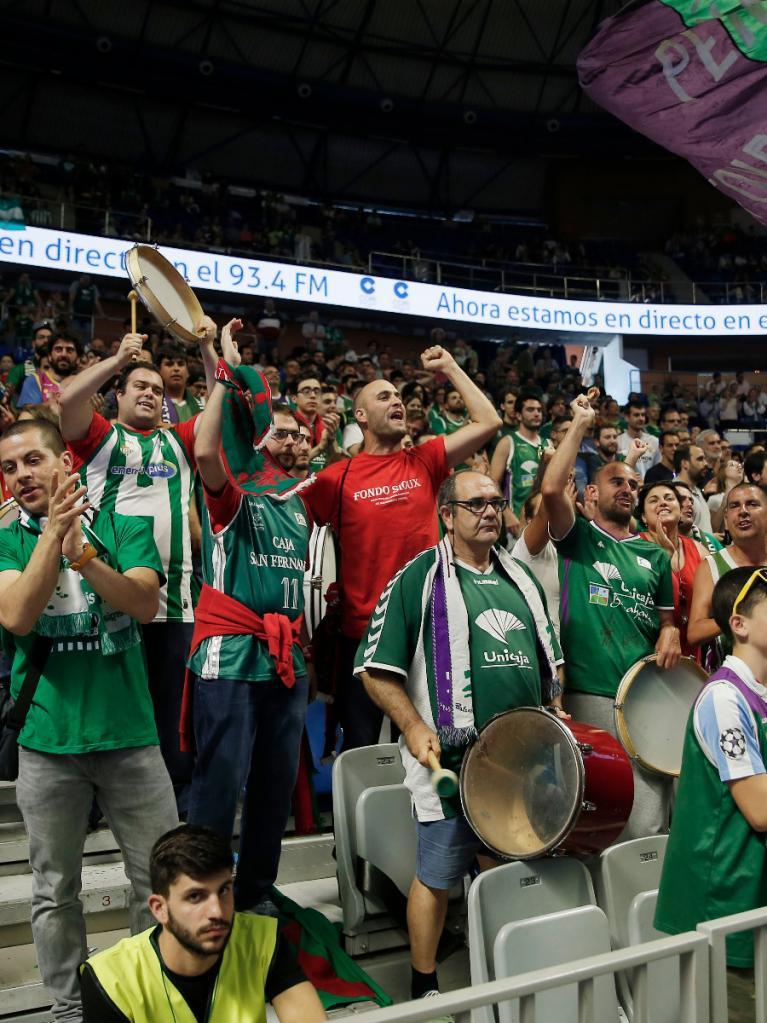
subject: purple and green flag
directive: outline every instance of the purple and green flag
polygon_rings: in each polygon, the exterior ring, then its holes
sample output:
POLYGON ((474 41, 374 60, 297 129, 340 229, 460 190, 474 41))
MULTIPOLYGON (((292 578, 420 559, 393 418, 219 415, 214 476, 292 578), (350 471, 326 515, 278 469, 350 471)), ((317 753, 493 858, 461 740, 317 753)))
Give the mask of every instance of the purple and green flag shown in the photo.
POLYGON ((578 72, 583 91, 596 103, 665 148, 687 159, 716 187, 740 204, 762 223, 767 224, 767 0, 648 0, 630 5, 602 23, 596 35, 578 57, 578 72))

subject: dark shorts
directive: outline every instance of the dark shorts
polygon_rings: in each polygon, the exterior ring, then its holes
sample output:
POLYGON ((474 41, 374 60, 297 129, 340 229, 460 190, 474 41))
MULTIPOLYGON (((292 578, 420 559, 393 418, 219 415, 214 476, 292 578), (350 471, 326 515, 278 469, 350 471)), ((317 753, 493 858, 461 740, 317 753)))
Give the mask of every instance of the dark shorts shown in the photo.
POLYGON ((478 854, 492 855, 469 825, 464 815, 453 818, 430 822, 416 822, 417 842, 416 877, 427 887, 437 889, 450 889, 460 882, 472 866, 478 854))

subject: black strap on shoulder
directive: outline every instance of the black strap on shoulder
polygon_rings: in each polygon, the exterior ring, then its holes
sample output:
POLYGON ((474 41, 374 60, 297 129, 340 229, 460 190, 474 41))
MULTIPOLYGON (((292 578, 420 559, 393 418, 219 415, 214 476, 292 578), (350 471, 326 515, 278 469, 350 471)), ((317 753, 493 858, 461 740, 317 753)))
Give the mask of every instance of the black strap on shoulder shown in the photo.
POLYGON ((336 570, 337 582, 340 590, 342 576, 341 571, 342 549, 341 536, 341 532, 343 505, 343 493, 347 475, 350 468, 353 457, 349 457, 341 479, 339 490, 336 538, 336 570))
POLYGON ((33 644, 28 657, 28 664, 26 674, 17 697, 7 719, 7 726, 19 733, 23 727, 38 685, 39 680, 44 668, 53 643, 51 638, 35 634, 33 644))

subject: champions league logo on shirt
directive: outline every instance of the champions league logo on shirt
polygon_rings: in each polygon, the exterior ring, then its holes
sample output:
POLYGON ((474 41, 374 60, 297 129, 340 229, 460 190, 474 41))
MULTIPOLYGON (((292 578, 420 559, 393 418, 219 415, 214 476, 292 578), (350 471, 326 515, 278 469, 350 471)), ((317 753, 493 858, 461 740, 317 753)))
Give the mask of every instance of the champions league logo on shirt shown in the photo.
POLYGON ((738 759, 744 756, 746 751, 746 741, 744 733, 742 729, 738 727, 733 727, 727 729, 721 733, 719 743, 721 751, 730 759, 738 759))

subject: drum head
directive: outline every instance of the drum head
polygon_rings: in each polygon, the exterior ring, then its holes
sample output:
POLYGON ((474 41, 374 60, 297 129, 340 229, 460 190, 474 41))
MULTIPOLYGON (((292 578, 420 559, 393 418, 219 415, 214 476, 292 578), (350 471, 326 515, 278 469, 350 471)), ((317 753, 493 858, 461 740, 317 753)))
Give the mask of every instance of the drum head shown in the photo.
POLYGON ((483 728, 477 741, 465 755, 460 776, 460 793, 463 810, 472 828, 489 848, 504 858, 525 859, 541 856, 560 845, 571 829, 581 810, 584 786, 584 768, 580 752, 571 731, 556 717, 538 708, 521 708, 497 716, 483 728))
POLYGON ((680 772, 685 731, 691 708, 708 676, 692 658, 684 658, 673 669, 659 669, 654 655, 634 665, 624 677, 616 694, 615 717, 617 734, 627 753, 645 768, 658 774, 678 776, 680 772))
POLYGON ((313 529, 309 544, 309 567, 304 576, 304 589, 305 619, 308 635, 310 639, 326 612, 327 608, 326 594, 329 586, 336 581, 336 561, 335 540, 329 525, 313 529))
POLYGON ((130 279, 143 304, 162 326, 180 340, 189 343, 197 343, 204 332, 202 325, 204 312, 194 293, 174 265, 152 246, 138 243, 126 254, 126 264, 130 279))
POLYGON ((0 528, 7 528, 20 518, 20 507, 13 498, 1 503, 0 504, 0 528))

